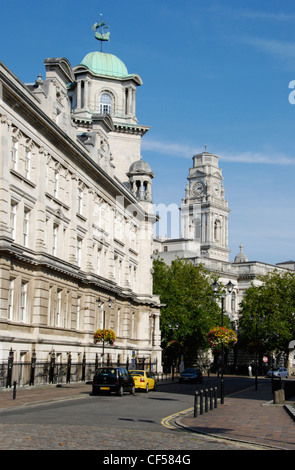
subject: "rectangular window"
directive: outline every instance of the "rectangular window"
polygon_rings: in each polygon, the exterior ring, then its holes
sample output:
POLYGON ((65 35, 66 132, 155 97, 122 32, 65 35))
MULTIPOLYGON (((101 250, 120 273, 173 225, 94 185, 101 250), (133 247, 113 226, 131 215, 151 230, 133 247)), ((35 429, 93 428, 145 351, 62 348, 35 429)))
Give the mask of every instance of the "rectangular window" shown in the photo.
POLYGON ((23 244, 26 248, 28 246, 29 230, 29 224, 30 210, 26 208, 25 208, 24 212, 23 227, 23 244))
POLYGON ((55 198, 58 198, 59 188, 59 175, 58 171, 55 171, 54 174, 54 189, 53 193, 55 198))
POLYGON ((118 284, 121 285, 122 279, 122 260, 119 260, 118 269, 118 284))
POLYGON ((14 278, 10 278, 9 282, 9 286, 8 305, 8 320, 12 320, 13 318, 14 297, 14 286, 15 280, 14 278))
POLYGON ((77 297, 77 329, 81 329, 81 324, 80 326, 81 320, 81 297, 77 297))
POLYGON ((26 150, 25 155, 25 176, 28 180, 30 178, 31 166, 31 152, 28 150, 26 150))
POLYGON ((99 204, 97 203, 95 203, 94 212, 93 217, 94 215, 94 223, 99 227, 103 226, 102 225, 102 210, 99 204))
POLYGON ((97 274, 100 274, 101 268, 101 256, 102 250, 101 252, 101 247, 98 247, 97 252, 97 274))
POLYGON ((83 209, 83 192, 81 188, 78 188, 78 199, 77 203, 78 207, 77 210, 78 214, 82 215, 83 209))
POLYGON ((16 217, 17 203, 13 202, 11 202, 10 218, 10 222, 11 236, 14 241, 16 237, 16 217))
POLYGON ((54 224, 53 227, 53 232, 52 249, 52 254, 53 256, 57 256, 58 237, 58 224, 54 224))
POLYGON ((62 294, 62 290, 58 290, 57 292, 56 307, 56 326, 61 326, 61 308, 62 294))
POLYGON ((67 291, 65 297, 65 302, 64 311, 65 313, 62 326, 66 328, 71 328, 71 292, 69 291, 67 291))
POLYGON ((13 170, 17 170, 18 162, 18 142, 14 141, 12 142, 11 155, 11 167, 13 170))
POLYGON ((77 240, 77 263, 80 268, 81 266, 82 249, 82 238, 78 237, 77 240))
POLYGON ((136 290, 137 286, 137 269, 138 268, 134 267, 134 283, 133 290, 137 291, 136 290))
POLYGON ((51 326, 52 324, 52 311, 51 313, 52 303, 53 287, 51 286, 49 287, 48 296, 48 325, 51 326))
POLYGON ((121 309, 118 309, 117 316, 117 333, 119 337, 121 333, 121 309))
POLYGON ((27 285, 28 283, 23 281, 21 284, 21 289, 20 308, 20 320, 21 322, 25 322, 27 319, 27 285))

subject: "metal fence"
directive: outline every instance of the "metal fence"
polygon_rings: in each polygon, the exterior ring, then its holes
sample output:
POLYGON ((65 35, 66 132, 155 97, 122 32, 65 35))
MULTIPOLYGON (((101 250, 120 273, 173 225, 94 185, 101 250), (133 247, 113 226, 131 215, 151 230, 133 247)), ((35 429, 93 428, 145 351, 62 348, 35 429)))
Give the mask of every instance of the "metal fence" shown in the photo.
MULTIPOLYGON (((14 362, 12 349, 7 361, 0 364, 0 388, 6 388, 11 387, 15 383, 19 385, 32 385, 61 384, 65 383, 91 381, 93 377, 94 373, 98 366, 102 365, 102 362, 96 357, 95 361, 88 362, 85 354, 81 362, 72 362, 71 358, 71 354, 68 354, 67 362, 61 363, 56 361, 55 353, 52 353, 49 361, 42 362, 37 360, 36 354, 33 353, 31 362, 14 362)), ((132 360, 132 362, 122 363, 118 362, 112 363, 107 356, 103 364, 115 367, 120 366, 130 369, 147 369, 151 370, 157 374, 157 362, 145 359, 132 360)))

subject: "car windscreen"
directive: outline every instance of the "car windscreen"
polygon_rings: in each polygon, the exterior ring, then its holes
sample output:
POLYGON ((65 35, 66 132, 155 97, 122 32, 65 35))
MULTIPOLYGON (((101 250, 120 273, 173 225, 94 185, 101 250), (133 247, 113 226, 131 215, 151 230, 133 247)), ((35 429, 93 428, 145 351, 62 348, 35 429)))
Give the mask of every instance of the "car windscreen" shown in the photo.
POLYGON ((116 375, 116 369, 100 368, 96 371, 96 376, 102 376, 115 377, 116 375))
POLYGON ((138 376, 143 376, 144 374, 144 372, 138 371, 130 371, 130 375, 135 376, 140 375, 138 376))

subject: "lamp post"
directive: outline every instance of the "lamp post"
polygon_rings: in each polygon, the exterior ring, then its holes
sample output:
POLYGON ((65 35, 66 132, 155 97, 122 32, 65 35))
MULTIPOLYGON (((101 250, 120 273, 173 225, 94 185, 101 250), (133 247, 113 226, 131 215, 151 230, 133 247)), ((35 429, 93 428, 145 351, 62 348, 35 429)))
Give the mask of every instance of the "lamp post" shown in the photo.
MULTIPOLYGON (((213 290, 215 296, 220 296, 221 298, 221 326, 223 327, 224 305, 224 301, 227 294, 231 294, 233 290, 234 286, 232 282, 230 281, 228 282, 226 286, 226 290, 227 292, 218 293, 220 287, 219 283, 215 280, 212 286, 213 290)), ((224 402, 224 379, 223 375, 224 361, 224 346, 222 341, 221 346, 221 398, 221 404, 225 403, 224 402)))
POLYGON ((262 315, 258 316, 260 317, 255 316, 251 316, 251 320, 254 321, 255 321, 255 367, 256 371, 255 372, 255 390, 258 390, 258 354, 257 350, 258 332, 258 323, 259 323, 263 320, 264 316, 262 315))
MULTIPOLYGON (((104 348, 105 344, 104 339, 103 337, 103 344, 102 361, 102 366, 104 363, 104 348)), ((103 309, 103 331, 105 328, 105 309, 103 309)), ((100 298, 97 301, 99 309, 105 303, 103 302, 102 302, 100 298)), ((108 303, 109 308, 111 308, 112 304, 112 301, 110 297, 108 303)))
MULTIPOLYGON (((175 354, 173 349, 172 354, 173 352, 172 361, 172 382, 174 382, 174 370, 175 354)), ((177 322, 174 327, 173 327, 171 323, 168 324, 169 329, 172 330, 177 330, 179 327, 179 323, 177 322)))

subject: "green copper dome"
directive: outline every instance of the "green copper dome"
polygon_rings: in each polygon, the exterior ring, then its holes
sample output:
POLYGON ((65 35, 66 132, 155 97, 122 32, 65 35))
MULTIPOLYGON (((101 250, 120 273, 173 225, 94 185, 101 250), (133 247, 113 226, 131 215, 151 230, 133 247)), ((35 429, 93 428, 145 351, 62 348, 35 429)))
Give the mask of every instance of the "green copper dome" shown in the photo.
POLYGON ((129 76, 127 69, 124 63, 118 58, 114 55, 106 53, 95 51, 87 54, 82 61, 80 65, 83 65, 89 69, 95 74, 108 76, 121 78, 129 76))

